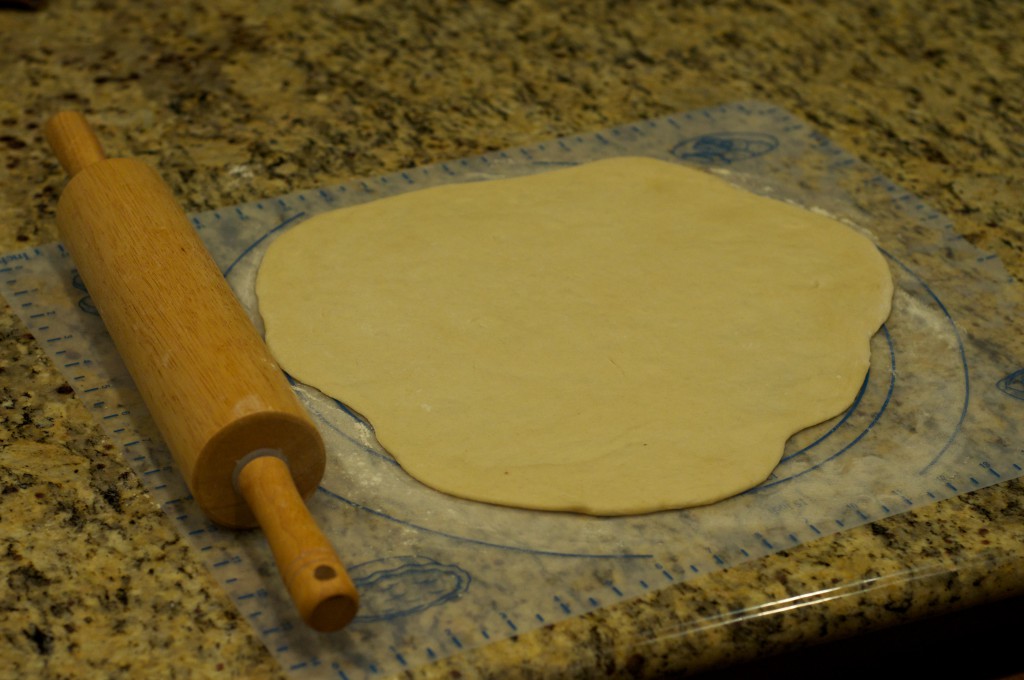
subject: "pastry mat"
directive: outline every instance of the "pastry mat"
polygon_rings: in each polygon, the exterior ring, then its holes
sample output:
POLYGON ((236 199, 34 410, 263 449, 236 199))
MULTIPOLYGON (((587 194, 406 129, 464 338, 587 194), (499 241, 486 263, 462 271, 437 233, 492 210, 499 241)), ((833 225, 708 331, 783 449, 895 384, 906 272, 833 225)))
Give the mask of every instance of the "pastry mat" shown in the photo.
POLYGON ((0 289, 131 464, 154 498, 205 558, 210 568, 284 668, 301 677, 363 678, 394 673, 591 611, 820 537, 1021 475, 1024 462, 1024 350, 1020 290, 994 256, 979 251, 957 234, 948 220, 784 110, 761 103, 740 103, 675 115, 289 195, 193 215, 194 224, 252 317, 259 324, 253 288, 260 255, 275 235, 316 213, 439 184, 514 176, 612 156, 645 155, 709 169, 750 190, 824 211, 868 232, 888 260, 896 285, 893 314, 872 341, 871 371, 848 412, 792 438, 772 478, 750 492, 707 507, 635 517, 599 518, 501 508, 445 496, 413 481, 375 444, 371 430, 337 402, 303 385, 295 386, 329 443, 328 473, 311 502, 312 510, 345 559, 364 599, 360 616, 348 629, 333 635, 312 634, 295 617, 260 533, 222 531, 205 520, 176 472, 66 253, 58 243, 0 258, 0 289))

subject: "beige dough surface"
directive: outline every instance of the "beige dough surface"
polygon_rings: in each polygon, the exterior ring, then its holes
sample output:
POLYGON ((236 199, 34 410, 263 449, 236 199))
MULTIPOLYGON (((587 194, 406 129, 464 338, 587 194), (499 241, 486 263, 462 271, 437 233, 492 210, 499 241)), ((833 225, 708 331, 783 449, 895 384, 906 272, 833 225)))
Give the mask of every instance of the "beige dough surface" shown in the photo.
POLYGON ((754 487, 771 474, 790 435, 842 412, 852 403, 869 367, 869 339, 889 315, 893 284, 886 262, 869 238, 828 217, 744 191, 702 171, 647 158, 617 158, 520 178, 441 186, 318 215, 282 234, 268 248, 257 277, 257 294, 269 346, 283 368, 298 380, 338 399, 370 420, 380 444, 414 477, 435 489, 465 498, 518 507, 609 515, 639 513, 711 503, 754 487))

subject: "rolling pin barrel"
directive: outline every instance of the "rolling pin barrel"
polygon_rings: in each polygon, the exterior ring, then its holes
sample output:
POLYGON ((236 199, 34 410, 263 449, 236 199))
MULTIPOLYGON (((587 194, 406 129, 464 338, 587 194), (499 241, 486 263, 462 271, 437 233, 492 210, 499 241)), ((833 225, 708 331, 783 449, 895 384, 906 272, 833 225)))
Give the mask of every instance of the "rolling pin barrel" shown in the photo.
POLYGON ((326 458, 321 438, 168 187, 150 167, 133 159, 106 159, 91 129, 79 114, 61 112, 49 120, 45 130, 48 141, 71 178, 58 203, 57 222, 59 231, 114 342, 200 507, 215 523, 237 528, 262 525, 283 577, 305 621, 318 630, 338 629, 354 616, 358 599, 346 572, 301 500, 314 491, 323 474, 326 458))

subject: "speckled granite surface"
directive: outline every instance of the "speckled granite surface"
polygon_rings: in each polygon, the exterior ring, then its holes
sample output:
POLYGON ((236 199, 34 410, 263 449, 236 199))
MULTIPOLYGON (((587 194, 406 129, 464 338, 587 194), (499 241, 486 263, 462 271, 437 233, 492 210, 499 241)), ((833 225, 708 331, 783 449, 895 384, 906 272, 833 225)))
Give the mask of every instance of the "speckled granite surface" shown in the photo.
MULTIPOLYGON (((111 153, 141 157, 160 169, 190 212, 224 205, 711 104, 755 98, 775 103, 807 119, 828 137, 948 215, 969 241, 998 254, 1014 276, 1024 279, 1024 47, 1019 39, 1024 7, 1015 3, 927 2, 852 3, 836 2, 603 3, 281 2, 51 2, 36 10, 0 9, 5 95, 0 101, 0 253, 55 240, 53 211, 64 177, 41 139, 41 121, 58 108, 75 107, 90 116, 111 153)), ((125 466, 35 341, 4 306, 0 318, 0 677, 188 676, 275 677, 282 672, 125 466)), ((639 676, 713 668, 1024 593, 1022 487, 1016 480, 930 506, 656 593, 628 605, 574 619, 416 671, 416 676, 639 676)))

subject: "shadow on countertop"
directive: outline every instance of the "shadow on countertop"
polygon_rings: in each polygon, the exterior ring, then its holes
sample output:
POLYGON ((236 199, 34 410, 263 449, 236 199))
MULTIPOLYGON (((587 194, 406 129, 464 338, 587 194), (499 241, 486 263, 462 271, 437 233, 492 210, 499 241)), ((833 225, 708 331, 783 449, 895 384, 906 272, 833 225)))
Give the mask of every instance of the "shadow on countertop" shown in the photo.
POLYGON ((1024 658, 1020 653, 1019 623, 1024 615, 1024 597, 1016 597, 949 614, 732 667, 698 676, 704 680, 730 680, 783 677, 793 680, 827 677, 956 677, 977 680, 997 680, 1024 679, 1024 658))

